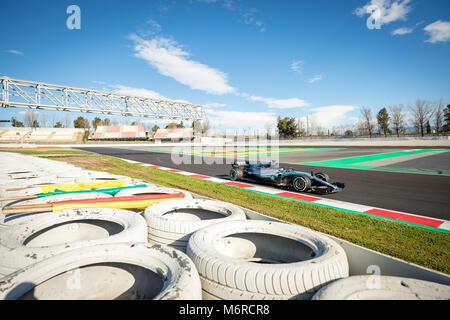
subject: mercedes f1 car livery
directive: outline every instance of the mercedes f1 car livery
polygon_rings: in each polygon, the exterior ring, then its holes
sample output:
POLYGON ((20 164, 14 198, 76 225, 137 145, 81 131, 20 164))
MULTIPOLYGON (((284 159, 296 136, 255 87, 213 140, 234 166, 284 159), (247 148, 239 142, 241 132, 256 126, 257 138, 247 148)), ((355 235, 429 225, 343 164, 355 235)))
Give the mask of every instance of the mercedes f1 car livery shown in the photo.
POLYGON ((274 185, 278 187, 292 189, 299 192, 313 192, 323 194, 339 192, 345 188, 345 184, 340 182, 330 182, 330 179, 328 175, 324 173, 311 173, 295 171, 294 169, 290 168, 287 169, 278 167, 275 162, 259 162, 256 164, 251 164, 247 161, 243 162, 236 162, 232 164, 232 168, 230 171, 230 177, 232 181, 247 180, 274 185))

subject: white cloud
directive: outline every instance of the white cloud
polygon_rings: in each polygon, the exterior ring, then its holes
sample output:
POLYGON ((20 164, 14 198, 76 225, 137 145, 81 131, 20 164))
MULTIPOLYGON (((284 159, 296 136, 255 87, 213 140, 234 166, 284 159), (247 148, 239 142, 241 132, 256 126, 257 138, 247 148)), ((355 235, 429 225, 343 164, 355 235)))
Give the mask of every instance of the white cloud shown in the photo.
POLYGON ((367 9, 371 6, 377 6, 379 9, 380 17, 379 21, 381 25, 390 23, 399 20, 406 20, 407 15, 411 10, 409 4, 412 0, 372 0, 364 6, 357 8, 354 12, 357 16, 362 17, 368 14, 367 9))
POLYGON ((439 20, 435 22, 426 26, 424 29, 428 34, 430 38, 425 42, 428 42, 433 43, 442 42, 446 42, 450 40, 450 22, 448 22, 439 20))
POLYGON ((258 101, 266 103, 268 108, 285 109, 295 108, 309 106, 310 104, 306 101, 298 98, 282 99, 267 98, 256 96, 250 96, 247 100, 254 101, 258 101))
POLYGON ((127 95, 145 98, 164 100, 168 100, 169 99, 165 97, 158 93, 154 91, 142 88, 135 88, 122 85, 110 85, 110 87, 114 89, 114 93, 122 95, 127 95))
POLYGON ((247 112, 223 110, 218 110, 206 109, 205 111, 213 126, 222 128, 227 129, 245 129, 250 128, 253 130, 261 130, 266 128, 268 124, 274 125, 276 122, 277 116, 275 113, 267 112, 247 112), (237 122, 237 119, 242 120, 237 122))
POLYGON ((323 74, 320 74, 315 76, 309 80, 308 81, 309 83, 313 83, 319 81, 323 79, 323 74))
POLYGON ((226 107, 228 105, 221 103, 208 103, 203 105, 205 106, 203 107, 218 108, 226 107))
POLYGON ((417 22, 413 27, 405 27, 396 29, 390 33, 393 35, 404 35, 413 33, 415 31, 416 27, 424 23, 423 19, 422 21, 417 22))
POLYGON ((406 28, 402 28, 394 29, 396 30, 392 31, 392 35, 402 35, 409 34, 413 33, 414 29, 415 28, 410 28, 404 27, 406 28))
POLYGON ((259 28, 259 32, 265 32, 266 29, 262 21, 256 17, 258 10, 255 8, 246 9, 244 8, 233 0, 196 0, 196 2, 208 4, 221 4, 224 8, 234 12, 239 15, 242 22, 248 25, 253 25, 259 28))
MULTIPOLYGON (((308 116, 309 118, 312 116, 315 122, 323 128, 326 129, 330 129, 348 120, 349 120, 348 113, 357 109, 357 106, 347 105, 333 105, 329 106, 319 107, 311 110, 315 112, 312 115, 308 116)), ((306 119, 306 117, 301 118, 304 122, 306 119)))
POLYGON ((161 25, 156 21, 155 20, 150 18, 146 20, 145 24, 143 26, 139 27, 137 32, 140 36, 145 37, 154 37, 155 35, 160 33, 162 29, 161 25))
POLYGON ((120 85, 109 85, 109 88, 114 88, 113 92, 117 94, 124 95, 153 99, 162 100, 169 100, 184 103, 192 104, 192 103, 186 100, 178 99, 171 99, 166 97, 162 95, 157 92, 143 88, 138 88, 130 87, 122 85, 118 84, 120 85))
POLYGON ((234 9, 234 4, 233 0, 196 0, 197 2, 209 4, 214 3, 222 3, 224 7, 229 9, 232 10, 234 9))
POLYGON ((176 42, 170 39, 161 37, 157 37, 150 40, 145 40, 134 34, 129 37, 135 42, 135 45, 136 57, 143 59, 155 68, 161 74, 170 77, 183 84, 188 86, 192 89, 201 90, 211 94, 216 94, 220 95, 234 92, 237 90, 228 84, 227 75, 220 71, 198 62, 189 59, 189 53, 183 50, 182 46, 176 42))
POLYGON ((153 28, 153 32, 157 33, 161 31, 162 28, 160 24, 156 21, 152 19, 148 19, 147 22, 147 23, 151 28, 152 30, 153 28))
POLYGON ((255 18, 255 14, 257 13, 257 10, 253 8, 244 13, 241 13, 241 15, 243 19, 245 24, 257 26, 261 32, 264 32, 265 30, 263 22, 255 18))
POLYGON ((12 49, 11 50, 7 50, 7 52, 17 55, 24 55, 24 53, 20 51, 12 49))
POLYGON ((292 62, 290 66, 291 71, 295 72, 299 74, 301 74, 302 70, 301 69, 302 61, 296 60, 292 61, 292 62))

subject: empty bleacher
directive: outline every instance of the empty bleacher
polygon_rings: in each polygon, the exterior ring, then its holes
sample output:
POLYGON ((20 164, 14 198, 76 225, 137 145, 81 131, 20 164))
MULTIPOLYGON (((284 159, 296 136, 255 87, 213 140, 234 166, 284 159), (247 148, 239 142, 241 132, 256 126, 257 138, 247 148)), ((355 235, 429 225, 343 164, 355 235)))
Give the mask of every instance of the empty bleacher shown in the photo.
POLYGON ((24 142, 28 142, 32 143, 36 142, 37 143, 48 143, 48 141, 53 131, 47 130, 34 130, 36 131, 31 131, 30 135, 29 135, 25 138, 24 142))
POLYGON ((158 129, 154 136, 153 137, 154 140, 163 140, 161 141, 168 140, 190 140, 194 138, 193 129, 194 128, 173 128, 169 129, 158 129))
POLYGON ((51 136, 49 141, 52 142, 56 143, 61 142, 69 142, 76 141, 80 139, 80 135, 75 130, 75 133, 72 129, 72 131, 67 130, 69 131, 55 131, 53 135, 51 136))
POLYGON ((29 130, 13 129, 15 130, 7 130, 10 128, 0 128, 0 143, 15 143, 22 142, 23 139, 31 133, 31 131, 29 130))
POLYGON ((18 128, 2 127, 0 130, 0 143, 39 143, 43 144, 62 143, 77 143, 81 141, 82 137, 83 129, 63 128, 18 128))
POLYGON ((144 125, 122 125, 120 126, 97 126, 96 130, 89 135, 89 140, 146 140, 147 136, 144 125))

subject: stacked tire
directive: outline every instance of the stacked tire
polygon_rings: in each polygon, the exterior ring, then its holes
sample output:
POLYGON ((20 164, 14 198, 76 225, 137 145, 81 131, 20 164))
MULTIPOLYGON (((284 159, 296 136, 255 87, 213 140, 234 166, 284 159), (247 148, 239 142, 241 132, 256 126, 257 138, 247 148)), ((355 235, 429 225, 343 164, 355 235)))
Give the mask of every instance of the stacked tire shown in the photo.
POLYGON ((370 276, 354 276, 344 279, 338 280, 323 288, 314 295, 313 300, 450 300, 450 286, 422 280, 408 278, 376 275, 370 276))
POLYGON ((184 254, 172 248, 144 243, 123 242, 103 244, 76 249, 58 254, 28 266, 1 279, 0 284, 0 299, 10 300, 15 299, 75 300, 98 299, 144 299, 167 300, 201 300, 201 286, 199 277, 191 260, 184 254))
POLYGON ((196 300, 201 299, 201 286, 199 277, 193 262, 182 252, 168 246, 147 244, 147 225, 144 218, 138 213, 126 210, 99 208, 71 209, 48 213, 0 228, 0 299, 177 299, 196 300))
POLYGON ((119 192, 115 195, 116 197, 129 196, 141 195, 164 194, 170 194, 183 193, 184 195, 184 199, 192 199, 192 195, 191 193, 184 190, 177 189, 173 188, 169 188, 161 186, 155 185, 147 185, 147 187, 137 188, 126 189, 119 192))
MULTIPOLYGON (((194 300, 201 299, 201 284, 196 268, 186 254, 169 246, 148 243, 147 223, 140 212, 129 210, 102 208, 81 208, 49 212, 37 212, 22 214, 1 215, 0 228, 0 299, 179 299, 194 300)), ((148 193, 149 188, 155 193, 180 193, 175 189, 164 189, 141 180, 98 172, 88 171, 67 165, 21 155, 14 158, 26 160, 27 170, 19 171, 14 162, 10 164, 1 157, 0 162, 5 165, 0 174, 2 181, 0 197, 13 197, 37 194, 43 192, 39 185, 46 184, 59 184, 108 180, 126 180, 128 184, 146 184, 147 188, 135 188, 148 193), (8 188, 27 188, 26 190, 6 191, 8 188)), ((25 200, 2 201, 1 207, 9 206, 46 204, 56 201, 80 199, 109 198, 113 196, 100 192, 70 193, 25 200)), ((186 198, 191 199, 191 193, 184 192, 186 198)), ((126 189, 132 194, 136 190, 126 189)))
POLYGON ((257 220, 222 222, 199 230, 190 237, 187 249, 187 254, 194 262, 200 275, 204 299, 235 300, 260 299, 310 299, 320 288, 334 280, 349 277, 349 268, 345 251, 334 241, 318 233, 306 228, 286 223, 257 220))
POLYGON ((147 242, 147 228, 144 218, 132 211, 117 209, 87 208, 85 209, 71 209, 43 214, 38 217, 4 228, 0 234, 0 275, 6 275, 39 261, 46 259, 54 255, 77 248, 92 246, 97 244, 127 242, 147 242))
POLYGON ((184 199, 180 200, 173 200, 161 202, 148 207, 143 214, 148 226, 148 241, 154 243, 171 246, 185 252, 190 236, 196 231, 207 226, 228 221, 237 221, 241 222, 246 220, 246 215, 242 209, 229 203, 214 200, 204 199, 184 199))

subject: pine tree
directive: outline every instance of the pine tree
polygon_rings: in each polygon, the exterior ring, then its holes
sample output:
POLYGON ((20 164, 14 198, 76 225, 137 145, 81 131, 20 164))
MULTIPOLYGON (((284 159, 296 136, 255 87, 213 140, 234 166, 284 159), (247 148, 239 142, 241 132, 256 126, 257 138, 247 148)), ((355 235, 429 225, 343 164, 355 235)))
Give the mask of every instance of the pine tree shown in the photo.
POLYGON ((445 122, 444 127, 444 131, 446 131, 446 132, 450 131, 450 104, 448 104, 446 108, 444 110, 444 120, 445 122))
POLYGON ((23 123, 17 120, 14 117, 11 119, 11 123, 13 127, 24 127, 23 123))
POLYGON ((378 125, 380 129, 380 134, 382 130, 385 136, 386 137, 388 133, 390 133, 389 125, 390 119, 390 117, 386 109, 387 108, 383 108, 378 112, 377 117, 377 119, 378 125))

